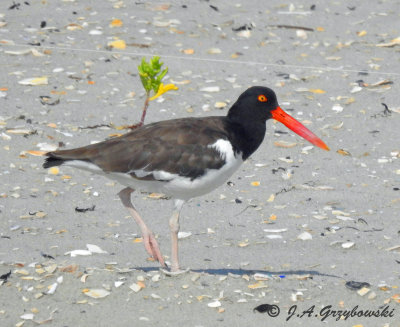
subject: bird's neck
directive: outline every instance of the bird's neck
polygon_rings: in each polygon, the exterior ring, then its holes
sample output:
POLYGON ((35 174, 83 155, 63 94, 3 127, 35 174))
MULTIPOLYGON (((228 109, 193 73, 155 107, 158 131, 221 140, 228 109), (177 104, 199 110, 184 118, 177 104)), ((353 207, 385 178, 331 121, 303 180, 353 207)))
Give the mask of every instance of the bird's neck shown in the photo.
POLYGON ((243 160, 246 160, 250 155, 256 151, 261 144, 264 138, 266 130, 266 126, 265 122, 257 120, 243 120, 227 117, 227 121, 229 133, 230 140, 234 147, 236 151, 242 153, 243 160))

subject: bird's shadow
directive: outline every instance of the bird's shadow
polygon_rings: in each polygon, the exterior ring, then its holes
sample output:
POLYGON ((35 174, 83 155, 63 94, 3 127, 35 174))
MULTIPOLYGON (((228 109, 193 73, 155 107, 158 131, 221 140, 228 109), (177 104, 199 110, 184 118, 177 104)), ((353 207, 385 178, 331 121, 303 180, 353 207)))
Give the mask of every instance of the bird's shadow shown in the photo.
MULTIPOLYGON (((323 277, 328 277, 332 278, 345 279, 342 277, 337 275, 329 274, 321 272, 314 270, 291 270, 273 271, 258 269, 245 269, 223 268, 211 268, 209 269, 189 269, 190 272, 203 273, 214 275, 226 275, 230 274, 243 276, 244 275, 252 275, 257 273, 279 278, 283 279, 288 276, 310 276, 312 279, 314 276, 323 277)), ((158 267, 135 267, 131 270, 138 270, 146 272, 157 271, 161 269, 158 267)))

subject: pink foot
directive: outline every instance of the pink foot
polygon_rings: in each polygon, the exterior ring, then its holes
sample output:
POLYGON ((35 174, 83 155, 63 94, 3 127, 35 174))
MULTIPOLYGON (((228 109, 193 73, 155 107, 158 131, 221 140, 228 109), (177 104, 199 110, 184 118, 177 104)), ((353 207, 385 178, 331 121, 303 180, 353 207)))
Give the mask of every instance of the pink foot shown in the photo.
POLYGON ((159 248, 159 246, 152 232, 148 234, 143 236, 144 245, 147 252, 153 259, 158 261, 161 265, 162 267, 166 268, 167 266, 165 263, 164 259, 159 248))

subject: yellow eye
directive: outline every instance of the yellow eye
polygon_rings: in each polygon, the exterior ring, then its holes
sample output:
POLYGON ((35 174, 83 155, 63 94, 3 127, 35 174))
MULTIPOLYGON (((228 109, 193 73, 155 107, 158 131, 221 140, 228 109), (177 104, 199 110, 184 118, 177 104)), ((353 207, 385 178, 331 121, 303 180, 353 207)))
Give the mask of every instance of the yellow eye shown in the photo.
POLYGON ((258 97, 258 101, 263 102, 267 102, 267 97, 264 95, 259 95, 258 97))

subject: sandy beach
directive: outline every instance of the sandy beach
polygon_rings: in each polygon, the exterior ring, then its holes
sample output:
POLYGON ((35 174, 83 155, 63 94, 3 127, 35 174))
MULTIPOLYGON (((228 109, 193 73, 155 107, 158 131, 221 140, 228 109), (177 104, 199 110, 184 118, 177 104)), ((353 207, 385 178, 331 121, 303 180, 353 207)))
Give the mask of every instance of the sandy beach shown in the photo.
MULTIPOLYGON (((0 326, 9 326, 235 326, 327 326, 400 327, 400 124, 399 81, 400 28, 399 1, 391 0, 377 3, 337 1, 209 1, 167 2, 48 0, 13 1, 0 3, 0 154, 0 326), (191 271, 175 277, 166 276, 145 252, 139 229, 116 195, 123 187, 107 178, 65 167, 55 170, 42 169, 44 151, 77 147, 128 132, 124 127, 140 120, 145 95, 137 70, 140 60, 157 54, 169 69, 165 82, 175 84, 180 90, 168 92, 150 103, 145 123, 175 118, 225 115, 238 96, 251 85, 263 85, 275 90, 281 107, 323 139, 332 151, 321 151, 273 120, 268 121, 264 143, 224 185, 207 195, 190 200, 181 212, 180 264, 191 271)), ((171 260, 168 221, 174 203, 160 196, 136 191, 132 200, 156 236, 167 261, 171 260)))

